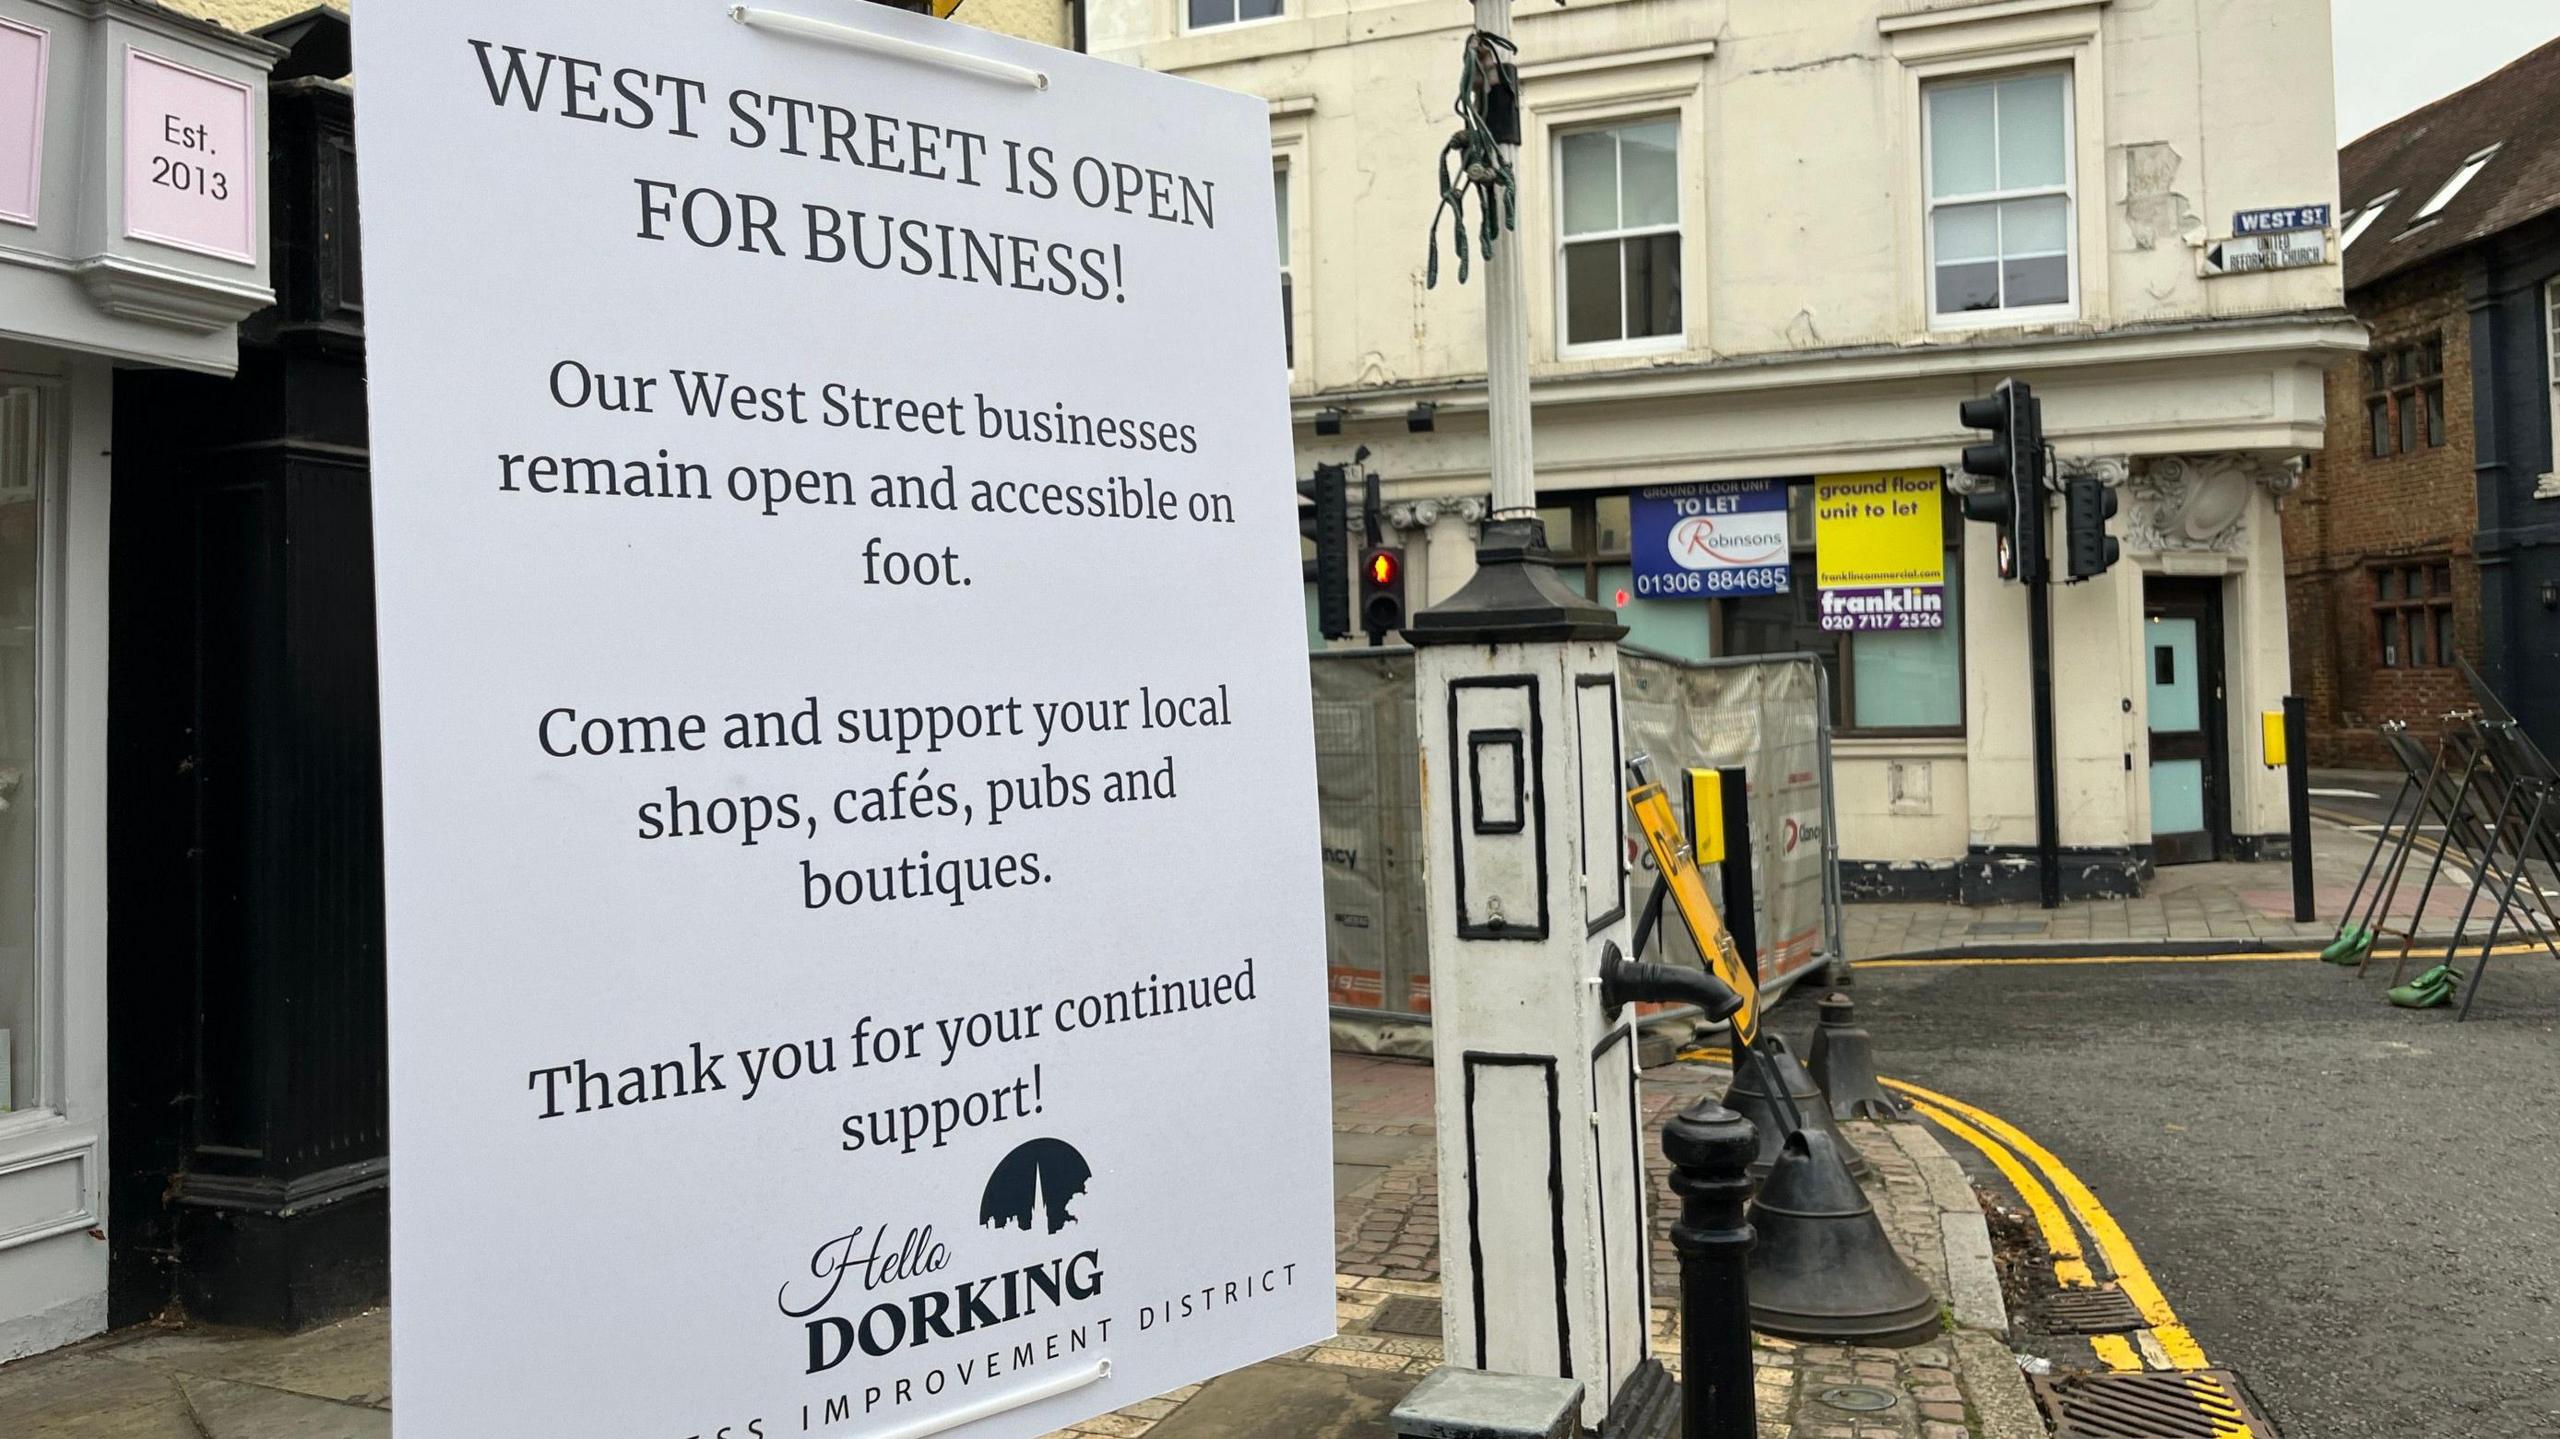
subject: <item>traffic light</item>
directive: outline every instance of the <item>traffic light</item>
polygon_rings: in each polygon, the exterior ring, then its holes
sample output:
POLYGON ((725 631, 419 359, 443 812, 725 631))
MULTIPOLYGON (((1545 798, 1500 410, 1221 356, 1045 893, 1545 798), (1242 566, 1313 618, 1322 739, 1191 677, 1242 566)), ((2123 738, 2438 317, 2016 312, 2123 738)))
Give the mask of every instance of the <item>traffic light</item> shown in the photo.
POLYGON ((2092 578, 2110 569, 2120 556, 2120 543, 2106 533, 2106 521, 2118 512, 2119 495, 2095 475, 2082 474, 2065 480, 2065 494, 2068 578, 2073 582, 2092 578))
POLYGON ((1960 402, 1960 422, 1967 428, 1989 431, 1989 438, 1964 448, 1960 465, 1965 473, 1995 481, 1994 488, 1961 496, 1964 518, 1997 526, 1999 573, 2003 579, 2036 580, 2046 574, 2044 456, 2040 403, 2024 381, 2003 380, 1991 396, 1960 402))
POLYGON ((1405 625, 1404 572, 1404 551, 1397 547, 1372 547, 1364 555, 1361 582, 1363 628, 1374 645, 1400 630, 1405 625))
POLYGON ((1304 563, 1305 579, 1316 587, 1320 634, 1330 640, 1350 635, 1348 518, 1345 467, 1339 464, 1318 464, 1313 479, 1297 482, 1298 494, 1310 503, 1299 511, 1301 532, 1312 544, 1313 556, 1304 563))

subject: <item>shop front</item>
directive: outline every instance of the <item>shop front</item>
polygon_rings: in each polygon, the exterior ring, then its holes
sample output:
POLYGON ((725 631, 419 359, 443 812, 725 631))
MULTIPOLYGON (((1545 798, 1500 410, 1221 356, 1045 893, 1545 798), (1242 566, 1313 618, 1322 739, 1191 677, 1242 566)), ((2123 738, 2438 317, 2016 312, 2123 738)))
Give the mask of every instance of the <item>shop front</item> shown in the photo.
MULTIPOLYGON (((1843 889, 1847 898, 2031 902, 2037 891, 2026 591, 1999 576, 1992 529, 1962 521, 1949 470, 1973 434, 1958 423, 1957 406, 2012 374, 2035 384, 2059 475, 2094 474, 2117 492, 2121 561, 2100 577, 2053 588, 2057 756, 2064 891, 2072 898, 2138 894, 2161 864, 2277 856, 2285 829, 2281 783, 2254 755, 2255 712, 2279 707, 2289 680, 2279 509, 2321 433, 2320 366, 2359 341, 2351 325, 2317 314, 2093 335, 1870 349, 1785 364, 1664 365, 1644 373, 1556 372, 1536 386, 1541 518, 1568 583, 1617 609, 1631 644, 1684 660, 1812 653, 1827 675, 1843 889)), ((1417 610, 1465 583, 1482 514, 1480 391, 1454 384, 1300 402, 1339 435, 1300 436, 1302 469, 1370 447, 1388 542, 1406 547, 1410 601, 1417 610), (1396 434, 1425 405, 1432 429, 1396 434)))
POLYGON ((266 186, 266 76, 279 48, 136 0, 0 0, 0 1361, 68 1342, 106 1327, 111 1238, 108 941, 109 521, 118 371, 157 367, 224 376, 236 369, 239 322, 269 303, 266 186))

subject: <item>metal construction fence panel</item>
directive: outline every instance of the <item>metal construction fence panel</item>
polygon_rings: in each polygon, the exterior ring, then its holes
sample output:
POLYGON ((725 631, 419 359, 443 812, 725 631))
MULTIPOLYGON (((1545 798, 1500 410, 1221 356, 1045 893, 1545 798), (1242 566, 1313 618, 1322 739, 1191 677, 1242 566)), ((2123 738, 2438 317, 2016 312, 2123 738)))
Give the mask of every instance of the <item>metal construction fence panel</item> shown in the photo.
POLYGON ((1318 653, 1311 658, 1325 896, 1329 996, 1337 1008, 1416 1015, 1428 1013, 1427 902, 1420 795, 1421 770, 1413 654, 1408 648, 1318 653))
MULTIPOLYGON (((1827 679, 1814 656, 1800 655, 1694 662, 1621 649, 1621 716, 1625 753, 1646 755, 1685 808, 1684 769, 1742 765, 1749 778, 1761 983, 1778 988, 1823 963, 1837 952, 1836 829, 1831 818, 1827 679)), ((1408 648, 1320 652, 1311 657, 1327 916, 1328 988, 1335 1009, 1362 1015, 1415 1020, 1431 1012, 1420 758, 1413 654, 1408 648)), ((1668 960, 1695 964, 1699 958, 1680 924, 1662 925, 1668 960)), ((1649 892, 1651 862, 1637 841, 1628 848, 1637 900, 1649 892)))
MULTIPOLYGON (((1822 667, 1811 655, 1688 663, 1625 648, 1621 653, 1622 727, 1628 754, 1649 756, 1656 775, 1686 804, 1683 770, 1742 766, 1747 773, 1752 833, 1754 911, 1758 935, 1757 972, 1764 987, 1782 987, 1825 959, 1837 934, 1830 878, 1836 843, 1830 818, 1827 705, 1822 667)), ((1683 926, 1665 922, 1666 959, 1683 964, 1701 962, 1683 926)), ((1639 879, 1638 894, 1649 890, 1650 879, 1639 879)))

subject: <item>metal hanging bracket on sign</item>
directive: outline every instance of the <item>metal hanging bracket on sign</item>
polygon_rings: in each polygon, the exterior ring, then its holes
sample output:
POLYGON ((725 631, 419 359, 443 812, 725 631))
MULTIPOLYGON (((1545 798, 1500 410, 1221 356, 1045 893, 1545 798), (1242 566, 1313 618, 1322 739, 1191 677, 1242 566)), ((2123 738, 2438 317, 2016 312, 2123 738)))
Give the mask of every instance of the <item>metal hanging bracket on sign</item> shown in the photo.
POLYGON ((1049 89, 1049 75, 1041 70, 782 11, 739 4, 728 6, 727 15, 739 24, 858 49, 892 58, 953 69, 1019 84, 1039 91, 1049 89))

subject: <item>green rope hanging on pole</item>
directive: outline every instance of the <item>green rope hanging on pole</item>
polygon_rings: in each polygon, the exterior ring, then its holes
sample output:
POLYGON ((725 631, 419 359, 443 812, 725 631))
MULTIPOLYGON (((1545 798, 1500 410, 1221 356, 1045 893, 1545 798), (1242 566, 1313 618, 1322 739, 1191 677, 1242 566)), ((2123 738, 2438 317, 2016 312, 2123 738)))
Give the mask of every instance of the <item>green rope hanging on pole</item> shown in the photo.
POLYGON ((1442 215, 1449 215, 1460 284, 1468 279, 1470 251, 1466 220, 1468 190, 1480 190, 1480 252, 1489 260, 1501 231, 1516 229, 1516 175, 1501 146, 1517 142, 1518 71, 1510 56, 1516 52, 1510 40, 1479 30, 1471 33, 1464 50, 1461 81, 1453 108, 1462 125, 1444 146, 1439 156, 1440 204, 1433 217, 1426 275, 1427 287, 1436 287, 1439 270, 1439 229, 1442 215))

